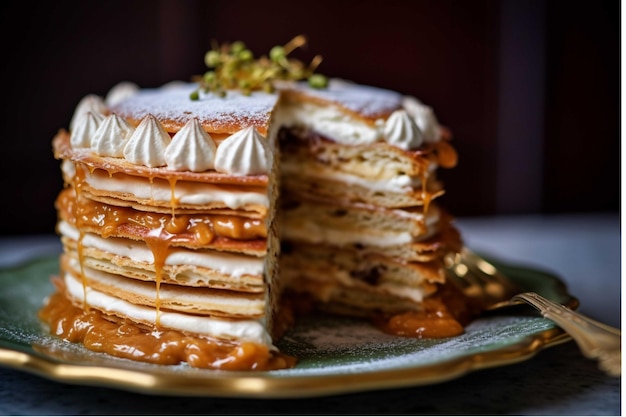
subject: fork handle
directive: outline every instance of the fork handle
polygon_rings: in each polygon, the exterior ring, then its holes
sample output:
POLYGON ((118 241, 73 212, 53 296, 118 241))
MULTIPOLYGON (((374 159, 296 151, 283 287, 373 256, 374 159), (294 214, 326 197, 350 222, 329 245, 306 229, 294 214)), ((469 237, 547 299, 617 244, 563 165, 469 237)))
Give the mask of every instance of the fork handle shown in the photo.
POLYGON ((514 296, 512 301, 522 301, 536 308, 544 317, 553 321, 570 335, 576 341, 584 356, 599 360, 599 367, 611 376, 619 376, 621 372, 621 331, 609 326, 591 319, 562 305, 549 300, 533 292, 526 292, 514 296))

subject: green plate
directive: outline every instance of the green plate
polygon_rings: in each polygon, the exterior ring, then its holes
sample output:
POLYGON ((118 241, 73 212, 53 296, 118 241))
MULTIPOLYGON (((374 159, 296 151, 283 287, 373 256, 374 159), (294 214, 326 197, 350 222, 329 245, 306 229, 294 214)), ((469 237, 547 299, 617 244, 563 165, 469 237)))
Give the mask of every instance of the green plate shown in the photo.
MULTIPOLYGON (((569 340, 568 336, 552 322, 526 310, 516 309, 479 318, 468 326, 464 335, 443 339, 410 339, 383 334, 362 320, 322 317, 304 318, 277 344, 281 350, 299 358, 299 364, 293 369, 265 372, 236 372, 195 369, 185 365, 163 366, 130 361, 90 351, 77 344, 66 342, 48 334, 36 316, 45 298, 54 291, 49 278, 58 271, 58 257, 44 257, 35 259, 17 267, 0 271, 0 365, 14 368, 66 383, 101 386, 153 394, 254 398, 297 398, 430 384, 455 378, 474 370, 509 364, 529 359, 541 349, 569 340)), ((499 263, 491 260, 500 270, 525 289, 534 291, 573 308, 577 307, 578 301, 568 294, 563 283, 553 275, 542 271, 499 263)))

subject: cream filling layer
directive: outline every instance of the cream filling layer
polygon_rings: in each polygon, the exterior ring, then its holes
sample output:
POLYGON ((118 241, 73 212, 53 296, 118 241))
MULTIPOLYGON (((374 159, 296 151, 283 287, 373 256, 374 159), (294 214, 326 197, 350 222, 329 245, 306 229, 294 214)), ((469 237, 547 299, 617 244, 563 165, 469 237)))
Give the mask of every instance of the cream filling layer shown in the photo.
POLYGON ((391 283, 382 283, 377 286, 377 288, 384 290, 384 291, 400 298, 407 298, 417 303, 419 303, 423 301, 425 294, 422 288, 410 287, 395 284, 391 283))
MULTIPOLYGON (((171 247, 165 260, 165 265, 191 265, 206 268, 236 278, 246 275, 255 276, 261 276, 264 268, 263 258, 229 253, 204 251, 200 252, 182 248, 171 247)), ((103 238, 93 233, 85 233, 82 239, 82 246, 91 247, 122 257, 129 258, 134 262, 151 264, 155 262, 154 254, 144 242, 120 238, 103 238)), ((74 226, 62 220, 57 226, 60 233, 77 242, 80 238, 80 232, 74 226)))
POLYGON ((69 294, 75 299, 104 312, 127 318, 140 323, 156 323, 157 317, 161 326, 167 328, 204 336, 224 339, 254 342, 273 347, 271 338, 265 328, 263 319, 255 320, 229 320, 165 311, 158 312, 155 308, 136 305, 118 298, 95 290, 89 287, 85 289, 80 281, 70 274, 64 274, 64 280, 69 294))
MULTIPOLYGON (((293 240, 319 244, 324 243, 339 246, 345 246, 357 244, 374 247, 387 247, 406 244, 415 241, 415 238, 409 230, 400 232, 392 231, 386 232, 369 228, 360 230, 352 229, 340 229, 328 227, 317 223, 307 218, 302 218, 297 221, 289 221, 289 227, 281 228, 281 237, 288 240, 293 240)), ((425 218, 425 222, 426 232, 420 235, 420 239, 424 239, 432 235, 436 230, 437 223, 439 218, 438 213, 433 211, 428 214, 425 218)))
MULTIPOLYGON (((355 175, 327 169, 322 169, 312 172, 308 172, 307 177, 337 182, 341 182, 348 185, 356 185, 366 189, 374 191, 404 193, 414 191, 422 186, 422 181, 420 177, 414 177, 406 175, 399 175, 388 179, 374 180, 355 175)), ((296 175, 300 176, 302 172, 302 167, 296 164, 285 161, 281 161, 281 175, 296 175)))
POLYGON ((263 192, 243 189, 239 190, 232 187, 186 181, 178 181, 173 185, 167 181, 159 178, 151 179, 118 173, 111 176, 106 172, 99 170, 91 172, 87 170, 85 174, 85 180, 88 185, 95 189, 109 192, 129 194, 141 199, 164 202, 169 205, 172 200, 180 204, 197 205, 204 205, 214 203, 222 203, 231 209, 238 209, 247 205, 259 205, 265 207, 270 207, 268 192, 263 192))
POLYGON ((301 126, 314 131, 323 136, 342 144, 349 145, 364 145, 383 140, 381 132, 383 121, 377 125, 370 125, 352 116, 346 112, 341 110, 338 105, 331 105, 321 106, 310 103, 289 103, 289 105, 280 106, 281 118, 287 126, 301 126))
MULTIPOLYGON (((86 267, 81 269, 88 280, 122 292, 136 295, 148 299, 155 300, 158 296, 161 301, 172 300, 178 304, 194 305, 204 308, 231 312, 240 316, 249 315, 258 316, 263 314, 265 310, 265 301, 263 297, 239 297, 236 292, 230 291, 212 292, 201 289, 168 285, 161 285, 158 294, 154 284, 132 279, 86 267)), ((81 271, 80 261, 72 258, 69 262, 71 267, 76 271, 81 271)))

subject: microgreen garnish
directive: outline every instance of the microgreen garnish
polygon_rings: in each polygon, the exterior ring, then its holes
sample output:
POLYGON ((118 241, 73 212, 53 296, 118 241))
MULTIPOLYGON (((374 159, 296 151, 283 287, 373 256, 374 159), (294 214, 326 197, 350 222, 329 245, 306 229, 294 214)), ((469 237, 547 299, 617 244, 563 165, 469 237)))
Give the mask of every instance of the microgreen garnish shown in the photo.
POLYGON ((227 90, 238 90, 248 95, 253 91, 263 91, 271 93, 275 90, 274 81, 295 81, 307 79, 309 84, 313 88, 325 88, 328 84, 328 79, 323 75, 315 72, 322 60, 320 55, 315 56, 308 66, 296 59, 288 57, 293 50, 306 45, 306 38, 300 34, 283 46, 274 46, 268 54, 255 59, 254 55, 243 42, 237 41, 230 44, 214 44, 211 49, 205 54, 204 61, 209 70, 202 76, 198 78, 199 88, 190 94, 190 100, 198 100, 201 92, 207 93, 211 92, 221 97, 225 96, 227 90))

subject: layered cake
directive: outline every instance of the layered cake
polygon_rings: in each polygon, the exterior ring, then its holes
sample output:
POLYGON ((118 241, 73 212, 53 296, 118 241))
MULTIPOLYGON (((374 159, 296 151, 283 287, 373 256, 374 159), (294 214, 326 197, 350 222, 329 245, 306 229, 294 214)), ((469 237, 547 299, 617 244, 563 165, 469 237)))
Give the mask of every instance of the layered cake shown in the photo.
MULTIPOLYGON (((449 216, 434 200, 445 191, 435 172, 440 167, 451 168, 457 163, 449 131, 438 123, 432 109, 415 99, 395 92, 335 79, 319 79, 309 72, 309 82, 299 81, 307 68, 286 59, 284 49, 255 61, 249 55, 238 60, 239 71, 229 75, 231 83, 214 81, 224 73, 208 72, 201 82, 172 83, 159 88, 141 89, 129 82, 116 85, 106 96, 88 95, 78 104, 68 129, 61 129, 53 140, 54 156, 60 160, 65 186, 56 200, 58 231, 63 244, 59 276, 52 278, 56 288, 39 314, 54 334, 84 344, 87 348, 134 360, 228 370, 266 370, 293 367, 297 360, 280 352, 275 344, 297 319, 295 312, 320 312, 369 318, 384 331, 411 337, 447 337, 462 333, 463 300, 445 282, 444 257, 460 250, 461 240, 449 216), (244 71, 248 62, 252 71, 267 70, 273 61, 297 77, 266 77, 256 86, 244 71)), ((225 60, 251 53, 241 45, 232 45, 207 53, 207 65, 222 68, 225 60)))

